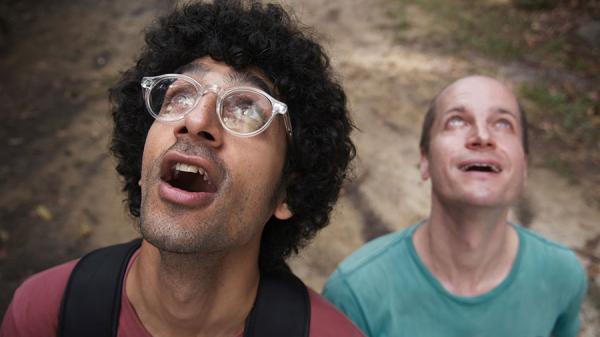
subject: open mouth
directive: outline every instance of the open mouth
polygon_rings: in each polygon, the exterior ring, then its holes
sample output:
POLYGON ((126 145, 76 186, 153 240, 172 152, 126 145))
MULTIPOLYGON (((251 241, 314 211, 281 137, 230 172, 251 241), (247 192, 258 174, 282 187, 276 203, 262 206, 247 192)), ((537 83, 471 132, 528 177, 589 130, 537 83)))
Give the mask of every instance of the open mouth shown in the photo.
POLYGON ((184 191, 196 193, 200 192, 215 193, 217 189, 214 183, 213 184, 206 170, 201 167, 195 165, 178 162, 170 164, 168 169, 164 173, 162 177, 161 177, 163 181, 176 188, 184 191))
POLYGON ((464 172, 480 172, 495 173, 499 173, 503 170, 502 169, 499 165, 491 163, 483 163, 473 162, 475 163, 471 163, 465 164, 460 166, 460 170, 464 172))

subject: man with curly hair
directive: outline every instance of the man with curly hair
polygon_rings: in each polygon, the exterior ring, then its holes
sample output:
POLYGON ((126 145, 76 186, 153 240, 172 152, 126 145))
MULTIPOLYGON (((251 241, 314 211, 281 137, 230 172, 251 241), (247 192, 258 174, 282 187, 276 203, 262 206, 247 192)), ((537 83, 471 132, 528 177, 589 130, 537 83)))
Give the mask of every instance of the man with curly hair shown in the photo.
POLYGON ((328 58, 320 46, 299 28, 280 6, 249 1, 216 1, 212 3, 187 4, 162 19, 146 34, 146 45, 135 66, 128 70, 111 90, 114 130, 111 148, 118 161, 117 171, 123 178, 130 213, 139 219, 140 241, 101 250, 30 277, 17 291, 3 321, 0 336, 74 336, 71 324, 82 325, 85 317, 98 321, 109 315, 110 332, 89 325, 80 335, 147 336, 247 336, 256 325, 263 332, 294 315, 298 303, 279 303, 290 294, 275 288, 291 286, 308 305, 304 336, 361 336, 361 332, 336 309, 292 275, 284 261, 329 223, 329 216, 356 150, 349 137, 353 126, 347 111, 345 94, 331 72, 328 58), (114 297, 112 314, 94 307, 90 316, 88 307, 114 297), (117 275, 114 295, 104 280, 106 270, 117 275), (114 254, 125 250, 121 268, 113 267, 114 254), (261 311, 273 315, 267 322, 255 313, 261 311), (270 307, 277 304, 281 314, 270 307))
POLYGON ((428 218, 402 231, 386 235, 367 244, 340 264, 325 286, 324 295, 339 307, 370 337, 397 336, 459 337, 482 336, 490 337, 531 336, 577 337, 580 326, 578 315, 586 290, 586 273, 573 251, 507 220, 510 207, 516 203, 523 190, 527 175, 528 140, 525 114, 511 90, 496 79, 483 76, 468 76, 452 83, 434 98, 424 120, 420 144, 421 155, 420 172, 423 180, 431 179, 431 210, 428 218))

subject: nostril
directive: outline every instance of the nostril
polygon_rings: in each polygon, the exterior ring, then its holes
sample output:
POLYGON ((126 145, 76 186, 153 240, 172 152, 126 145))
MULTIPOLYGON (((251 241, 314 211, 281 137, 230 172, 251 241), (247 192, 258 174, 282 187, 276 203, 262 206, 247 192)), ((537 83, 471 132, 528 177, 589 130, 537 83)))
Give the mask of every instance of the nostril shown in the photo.
POLYGON ((213 135, 206 131, 201 131, 198 135, 208 140, 212 141, 216 140, 215 139, 213 135))
POLYGON ((189 132, 185 126, 183 127, 181 127, 178 131, 178 133, 183 134, 185 134, 189 132))

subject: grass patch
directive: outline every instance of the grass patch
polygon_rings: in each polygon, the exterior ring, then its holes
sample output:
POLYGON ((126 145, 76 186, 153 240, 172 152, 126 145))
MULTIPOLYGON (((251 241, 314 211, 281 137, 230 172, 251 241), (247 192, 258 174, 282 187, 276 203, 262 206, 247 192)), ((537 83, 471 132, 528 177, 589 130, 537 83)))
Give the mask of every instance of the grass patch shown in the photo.
POLYGON ((596 194, 600 189, 600 131, 600 110, 596 103, 584 95, 575 95, 571 96, 547 83, 533 82, 520 85, 518 92, 527 115, 530 128, 530 137, 533 141, 532 148, 536 149, 534 156, 539 158, 544 166, 567 178, 573 183, 586 181, 588 192, 585 196, 594 204, 600 206, 600 194, 596 194))
POLYGON ((479 1, 476 6, 472 1, 454 0, 397 0, 400 4, 399 10, 393 13, 398 24, 395 28, 401 43, 406 32, 411 37, 410 29, 417 29, 422 33, 418 42, 442 48, 454 53, 473 50, 480 52, 487 56, 502 60, 510 60, 518 57, 525 52, 525 46, 522 41, 514 39, 514 35, 526 30, 527 20, 509 5, 489 3, 485 1, 479 1), (418 15, 414 15, 415 7, 418 7, 418 15), (507 12, 511 12, 510 18, 507 18, 507 12))
POLYGON ((583 95, 577 95, 574 97, 569 97, 564 91, 556 89, 545 83, 525 83, 519 87, 519 95, 524 100, 524 104, 529 114, 530 122, 543 131, 546 138, 559 140, 567 145, 581 146, 582 145, 596 146, 600 138, 598 131, 600 128, 600 116, 594 114, 594 103, 583 95))
POLYGON ((529 11, 517 8, 509 0, 482 0, 477 2, 464 0, 395 0, 398 5, 397 10, 391 13, 396 24, 393 28, 399 43, 412 43, 465 57, 474 52, 495 60, 504 62, 517 61, 525 61, 543 66, 558 67, 576 71, 585 71, 584 66, 590 63, 589 58, 595 56, 573 51, 570 28, 560 29, 556 28, 552 15, 559 16, 564 21, 569 21, 560 15, 560 11, 552 12, 529 11))
POLYGON ((571 180, 573 180, 577 178, 573 173, 572 169, 566 161, 559 158, 547 158, 544 162, 544 166, 565 177, 571 180))

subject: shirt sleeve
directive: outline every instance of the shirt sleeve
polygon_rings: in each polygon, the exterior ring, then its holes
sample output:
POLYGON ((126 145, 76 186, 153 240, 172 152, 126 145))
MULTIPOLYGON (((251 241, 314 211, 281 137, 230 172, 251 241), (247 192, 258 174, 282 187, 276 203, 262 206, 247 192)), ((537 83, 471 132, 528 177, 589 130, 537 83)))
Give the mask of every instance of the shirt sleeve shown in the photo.
POLYGON ((0 329, 0 337, 52 337, 56 336, 58 321, 58 315, 64 289, 71 271, 77 261, 72 261, 34 275, 29 278, 16 290, 10 305, 5 314, 0 329))
POLYGON ((40 295, 36 289, 31 289, 30 283, 25 282, 15 293, 10 305, 5 314, 0 331, 0 337, 52 337, 56 335, 57 319, 55 315, 58 310, 49 309, 49 311, 45 311, 39 310, 40 306, 35 299, 40 295))
POLYGON ((314 337, 365 337, 358 327, 354 324, 342 313, 327 300, 313 291, 309 290, 311 305, 311 310, 310 329, 309 336, 314 337))
POLYGON ((349 285, 343 274, 337 269, 331 276, 325 285, 323 291, 323 296, 333 304, 361 329, 364 334, 371 337, 373 336, 368 326, 368 324, 362 308, 355 294, 349 285))
POLYGON ((560 314, 554 327, 552 334, 555 337, 576 337, 580 330, 581 323, 579 317, 581 306, 585 298, 587 291, 587 275, 581 264, 578 263, 579 268, 578 279, 579 279, 578 286, 571 300, 563 313, 560 314))

